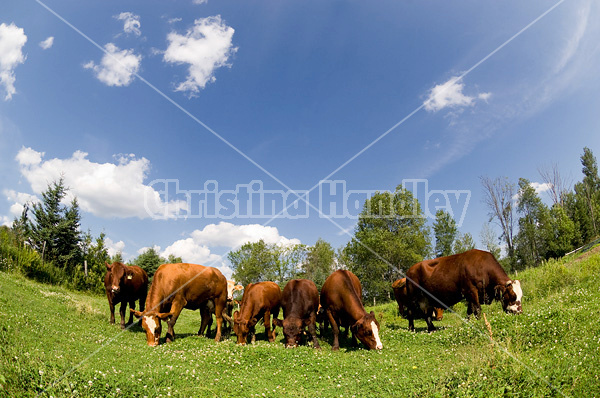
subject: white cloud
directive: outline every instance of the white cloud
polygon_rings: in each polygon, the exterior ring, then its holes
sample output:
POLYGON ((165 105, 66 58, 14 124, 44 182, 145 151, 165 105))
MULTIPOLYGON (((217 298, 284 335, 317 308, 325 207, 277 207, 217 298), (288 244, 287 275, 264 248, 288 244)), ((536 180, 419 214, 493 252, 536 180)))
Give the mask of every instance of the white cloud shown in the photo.
POLYGON ((231 269, 225 262, 225 258, 213 253, 211 249, 218 247, 223 247, 235 250, 245 243, 258 241, 262 238, 266 243, 273 244, 277 244, 286 246, 292 244, 301 244, 300 240, 294 238, 290 239, 280 235, 277 227, 264 226, 259 224, 237 225, 225 222, 221 222, 218 224, 210 224, 206 226, 201 230, 196 230, 192 232, 190 237, 176 241, 161 252, 161 256, 166 257, 171 254, 182 258, 184 262, 196 263, 215 267, 220 269, 226 277, 230 278, 232 273, 231 269))
POLYGON ((13 70, 20 64, 24 64, 26 57, 21 50, 28 39, 23 29, 18 27, 13 23, 9 25, 2 23, 0 26, 0 83, 4 88, 6 92, 5 100, 12 100, 12 95, 16 93, 15 84, 16 78, 13 70))
POLYGON ((488 101, 488 99, 493 95, 489 92, 485 92, 487 93, 482 93, 478 94, 478 98, 486 102, 488 101))
POLYGON ((552 184, 548 183, 545 183, 531 182, 530 185, 535 190, 536 194, 539 194, 547 191, 551 189, 552 188, 552 184))
POLYGON ((12 227, 13 221, 13 219, 11 219, 7 216, 0 216, 0 225, 10 227, 12 227))
POLYGON ((209 1, 207 0, 192 0, 192 3, 198 5, 205 4, 209 1))
POLYGON ((221 222, 218 224, 209 224, 202 229, 193 231, 191 235, 197 243, 204 244, 209 246, 228 247, 235 247, 240 246, 247 242, 255 242, 262 239, 267 243, 285 245, 301 243, 298 239, 289 239, 280 235, 276 227, 266 226, 259 224, 236 225, 226 222, 221 222))
POLYGON ((38 194, 46 190, 48 183, 64 177, 65 186, 69 188, 69 195, 76 195, 81 209, 100 217, 108 218, 112 217, 165 218, 172 218, 183 209, 187 209, 187 203, 183 201, 173 201, 165 202, 160 198, 160 193, 151 186, 143 184, 150 169, 150 162, 144 158, 138 159, 133 156, 119 157, 118 164, 108 163, 95 163, 87 159, 87 153, 76 151, 71 158, 42 160, 44 153, 38 152, 30 148, 23 147, 19 152, 16 158, 20 165, 21 172, 30 184, 33 192, 38 194))
POLYGON ((125 33, 129 34, 131 33, 137 36, 141 35, 140 27, 141 27, 140 19, 139 15, 134 14, 130 12, 123 12, 118 15, 115 15, 114 18, 118 20, 124 21, 124 25, 123 29, 125 33))
POLYGON ((195 20, 194 26, 183 35, 173 32, 169 33, 167 37, 169 45, 163 56, 164 62, 179 64, 189 64, 187 79, 176 87, 176 91, 186 92, 190 95, 194 95, 205 87, 207 83, 215 81, 214 72, 218 67, 229 66, 227 62, 229 58, 238 49, 233 47, 232 40, 234 29, 224 24, 219 15, 195 20))
POLYGON ((181 22, 182 20, 182 18, 170 18, 172 19, 168 19, 167 22, 169 24, 178 23, 176 22, 181 22))
POLYGON ((26 193, 17 192, 13 190, 4 190, 3 192, 6 196, 7 200, 13 203, 10 208, 10 212, 13 216, 18 217, 21 215, 23 210, 26 203, 34 203, 41 202, 37 196, 26 193))
POLYGON ((39 43, 40 47, 45 50, 46 50, 52 47, 53 46, 54 38, 55 37, 51 36, 39 43))
POLYGON ((459 77, 453 77, 444 83, 434 86, 430 91, 428 99, 424 102, 425 110, 436 112, 447 107, 459 107, 472 106, 474 103, 474 97, 463 94, 464 83, 460 82, 459 77))
POLYGON ((111 42, 105 45, 106 51, 102 58, 100 65, 96 65, 92 60, 84 64, 84 68, 93 70, 99 80, 109 86, 128 86, 133 80, 135 75, 139 69, 141 61, 141 55, 137 55, 131 50, 121 50, 111 42))
POLYGON ((111 239, 107 237, 105 237, 105 243, 104 241, 108 253, 111 257, 115 255, 119 252, 124 254, 125 243, 121 240, 117 242, 115 242, 111 239))

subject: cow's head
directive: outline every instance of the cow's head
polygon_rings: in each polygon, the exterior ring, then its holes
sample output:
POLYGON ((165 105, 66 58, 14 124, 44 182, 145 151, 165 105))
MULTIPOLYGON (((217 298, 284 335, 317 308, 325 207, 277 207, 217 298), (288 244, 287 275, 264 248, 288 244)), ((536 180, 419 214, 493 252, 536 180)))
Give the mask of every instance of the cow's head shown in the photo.
POLYGON ((228 280, 227 281, 227 299, 228 301, 232 301, 233 299, 233 293, 238 290, 242 290, 244 287, 241 285, 236 285, 234 281, 228 280))
POLYGON ((383 348, 379 335, 379 323, 377 320, 373 311, 371 311, 351 326, 352 333, 356 337, 369 349, 377 349, 379 350, 383 348))
POLYGON ((127 279, 132 279, 133 275, 132 271, 128 269, 125 265, 119 262, 114 262, 113 264, 109 264, 105 262, 107 270, 110 274, 110 280, 109 278, 110 285, 110 289, 113 294, 118 294, 121 290, 127 279))
POLYGON ((282 328, 286 340, 285 344, 287 348, 291 348, 295 347, 299 345, 303 330, 310 324, 310 319, 303 320, 297 317, 288 317, 283 320, 277 319, 273 319, 273 327, 278 326, 282 328))
POLYGON ((234 320, 234 324, 233 328, 235 333, 237 337, 237 344, 245 345, 247 340, 248 335, 250 331, 250 326, 248 320, 242 320, 239 315, 239 311, 235 311, 233 315, 234 320))
POLYGON ((495 293, 496 299, 502 303, 503 310, 509 313, 518 314, 522 313, 522 309, 521 302, 523 294, 519 280, 509 280, 503 285, 499 285, 495 287, 495 293))
POLYGON ((162 330, 161 325, 161 320, 167 320, 171 314, 167 313, 159 313, 152 311, 142 313, 142 312, 131 309, 130 310, 136 317, 142 319, 142 326, 146 333, 147 343, 150 346, 158 346, 162 330))
POLYGON ((434 320, 439 321, 441 321, 443 318, 443 314, 444 310, 440 308, 436 308, 434 307, 432 312, 433 312, 432 316, 434 320))

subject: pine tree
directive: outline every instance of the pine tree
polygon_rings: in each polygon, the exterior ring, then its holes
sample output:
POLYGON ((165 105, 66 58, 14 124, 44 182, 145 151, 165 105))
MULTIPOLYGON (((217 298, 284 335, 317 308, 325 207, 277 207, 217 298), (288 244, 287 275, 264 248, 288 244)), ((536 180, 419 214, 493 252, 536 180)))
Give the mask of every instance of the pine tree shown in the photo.
POLYGON ((438 257, 453 255, 453 248, 454 242, 458 235, 458 231, 455 220, 452 217, 446 210, 438 210, 436 213, 436 218, 433 227, 435 239, 435 256, 438 257))

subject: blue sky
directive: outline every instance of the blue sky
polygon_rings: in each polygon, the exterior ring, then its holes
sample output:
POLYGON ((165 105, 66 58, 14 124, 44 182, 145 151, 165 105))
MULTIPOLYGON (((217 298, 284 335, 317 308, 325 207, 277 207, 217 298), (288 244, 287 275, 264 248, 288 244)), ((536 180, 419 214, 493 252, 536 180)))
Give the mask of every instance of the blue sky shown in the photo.
MULTIPOLYGON (((477 238, 487 218, 479 176, 506 176, 516 182, 520 176, 541 183, 537 169, 556 161, 563 175, 575 182, 581 179, 579 158, 585 145, 600 155, 599 114, 600 9, 596 2, 582 0, 485 3, 470 1, 455 2, 337 1, 244 2, 207 0, 67 2, 63 1, 3 1, 0 14, 0 219, 8 224, 27 201, 35 200, 48 183, 63 174, 71 193, 78 196, 83 214, 82 227, 97 235, 104 230, 113 251, 120 250, 130 259, 145 247, 158 246, 163 254, 178 254, 187 261, 228 267, 218 256, 248 239, 313 244, 320 236, 338 248, 350 239, 341 229, 351 229, 356 220, 350 217, 323 218, 312 208, 304 218, 247 217, 248 212, 225 211, 227 217, 208 217, 196 209, 207 182, 217 181, 219 192, 243 190, 253 181, 260 181, 263 189, 293 196, 288 190, 309 190, 323 179, 344 181, 350 191, 392 190, 404 180, 426 179, 429 192, 471 192, 460 230, 477 238), (161 193, 165 180, 178 181, 180 192, 161 193), (184 190, 192 192, 192 209, 185 200, 184 190)), ((319 207, 318 187, 308 195, 311 205, 319 207)), ((432 214, 440 202, 426 202, 432 214)), ((465 201, 453 210, 458 220, 465 201)))

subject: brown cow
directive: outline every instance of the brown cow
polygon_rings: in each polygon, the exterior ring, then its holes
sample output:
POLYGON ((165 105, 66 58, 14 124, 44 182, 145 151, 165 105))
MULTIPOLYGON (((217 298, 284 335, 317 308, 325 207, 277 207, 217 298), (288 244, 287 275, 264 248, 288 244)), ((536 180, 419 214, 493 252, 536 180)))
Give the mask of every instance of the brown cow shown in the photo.
POLYGON ((178 317, 183 309, 197 310, 207 301, 213 300, 215 307, 217 330, 215 341, 219 341, 221 337, 222 315, 227 299, 227 280, 218 269, 189 263, 162 264, 155 273, 146 304, 147 312, 133 311, 137 318, 142 317, 142 327, 146 330, 147 343, 151 346, 158 345, 161 332, 161 320, 167 321, 168 329, 166 337, 167 342, 173 341, 175 335, 174 326, 178 317))
POLYGON ((276 319, 280 311, 281 290, 277 284, 273 282, 261 282, 257 283, 251 283, 245 287, 239 311, 235 311, 234 316, 234 331, 237 336, 237 344, 246 344, 249 332, 252 335, 251 342, 255 342, 255 325, 261 317, 264 319, 265 332, 270 342, 275 341, 275 327, 271 333, 270 329, 271 325, 271 312, 276 319))
POLYGON ((299 344, 302 333, 306 326, 313 339, 314 348, 320 348, 316 334, 316 328, 315 324, 319 307, 319 292, 314 282, 306 279, 296 279, 288 281, 282 293, 281 304, 284 320, 273 318, 273 329, 277 326, 283 328, 283 332, 286 339, 286 347, 295 347, 299 344))
POLYGON ((382 349, 382 344, 379 337, 379 324, 373 312, 367 313, 362 303, 362 288, 359 280, 352 272, 345 270, 338 270, 331 274, 326 280, 322 287, 320 301, 327 315, 328 320, 332 327, 334 337, 333 350, 339 350, 339 327, 342 326, 350 327, 353 337, 353 341, 357 338, 369 349, 382 349))
MULTIPOLYGON (((223 333, 226 338, 230 335, 230 331, 233 327, 233 321, 232 316, 234 304, 233 295, 234 291, 243 290, 243 285, 236 285, 234 281, 228 280, 227 283, 227 293, 228 291, 226 307, 223 312, 223 318, 226 322, 223 325, 223 333)), ((198 335, 203 335, 205 332, 204 327, 206 330, 206 337, 210 334, 213 321, 212 315, 215 315, 215 306, 213 300, 208 300, 200 309, 201 316, 203 320, 201 324, 201 327, 198 332, 198 335)))
POLYGON ((493 299, 501 301, 503 309, 509 313, 521 313, 522 288, 518 280, 511 280, 491 253, 474 249, 466 252, 436 259, 423 261, 412 266, 407 272, 406 276, 409 281, 407 285, 408 305, 407 317, 409 321, 409 330, 414 330, 414 317, 420 317, 425 318, 429 331, 436 330, 431 321, 431 314, 434 307, 439 306, 447 308, 466 298, 468 306, 467 317, 473 313, 478 319, 481 309, 481 304, 490 304, 493 299))
MULTIPOLYGON (((107 270, 104 279, 105 289, 110 309, 110 323, 115 324, 115 306, 120 303, 121 328, 125 329, 125 314, 127 303, 131 309, 135 309, 135 301, 139 300, 140 310, 143 312, 148 288, 148 277, 146 272, 141 268, 134 265, 128 266, 119 262, 114 262, 112 265, 105 262, 107 270)), ((131 324, 133 320, 133 314, 130 314, 127 324, 131 324)))
MULTIPOLYGON (((398 310, 399 315, 406 319, 406 314, 408 302, 407 290, 406 285, 406 278, 402 278, 395 281, 392 285, 394 295, 399 307, 398 310)), ((432 317, 434 320, 441 321, 443 318, 443 314, 444 310, 440 308, 434 306, 432 317)))

